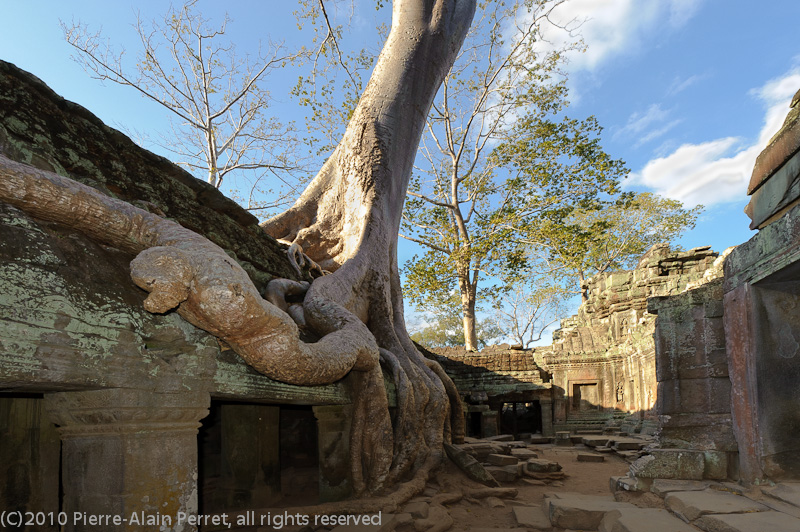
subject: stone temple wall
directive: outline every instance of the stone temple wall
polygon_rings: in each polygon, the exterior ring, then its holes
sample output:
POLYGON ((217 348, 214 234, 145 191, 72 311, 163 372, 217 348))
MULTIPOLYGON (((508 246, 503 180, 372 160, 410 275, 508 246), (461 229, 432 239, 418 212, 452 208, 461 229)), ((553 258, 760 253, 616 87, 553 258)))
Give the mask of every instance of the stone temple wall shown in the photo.
POLYGON ((584 286, 588 298, 580 307, 577 314, 561 321, 561 328, 553 334, 553 345, 535 349, 535 357, 540 366, 553 375, 554 401, 554 423, 557 430, 597 428, 612 418, 634 414, 636 419, 655 420, 655 407, 658 396, 656 373, 656 353, 653 335, 655 328, 655 315, 648 311, 648 298, 678 294, 721 277, 723 260, 706 246, 684 252, 671 251, 666 244, 653 246, 642 258, 634 270, 600 274, 588 280, 584 286))
POLYGON ((488 347, 477 353, 469 352, 460 347, 440 348, 429 351, 422 348, 426 355, 438 361, 456 385, 463 400, 469 435, 487 437, 503 432, 540 432, 545 436, 552 436, 552 387, 549 374, 541 369, 534 360, 530 351, 513 350, 506 345, 488 347), (515 425, 513 419, 516 415, 533 417, 523 431, 520 424, 515 425), (504 409, 509 420, 503 421, 504 409), (516 411, 515 402, 520 407, 516 411))
POLYGON ((758 157, 748 189, 751 199, 745 211, 752 220, 751 227, 760 231, 748 241, 734 248, 724 262, 724 277, 678 296, 650 299, 649 311, 657 314, 656 345, 659 392, 657 408, 661 424, 660 445, 632 465, 627 485, 645 489, 656 479, 732 479, 748 486, 800 479, 800 279, 800 90, 794 97, 784 125, 758 157))
MULTIPOLYGON (((256 372, 227 347, 173 313, 151 315, 141 306, 146 294, 131 282, 129 264, 133 256, 63 227, 38 220, 0 202, 0 507, 7 511, 84 512, 90 515, 128 515, 134 512, 175 514, 217 511, 261 507, 280 495, 279 418, 301 414, 316 426, 319 480, 308 490, 326 501, 348 495, 349 480, 339 464, 348 457, 350 392, 349 379, 325 386, 294 386, 276 382, 256 372), (240 430, 251 421, 260 424, 256 430, 240 430)), ((165 160, 143 149, 81 107, 60 97, 36 77, 0 60, 0 156, 80 181, 106 194, 174 220, 217 243, 239 262, 260 290, 274 277, 296 278, 280 244, 259 230, 258 220, 212 187, 165 160)), ((30 530, 56 530, 56 526, 26 528, 30 530)), ((169 530, 193 530, 184 523, 169 530)))

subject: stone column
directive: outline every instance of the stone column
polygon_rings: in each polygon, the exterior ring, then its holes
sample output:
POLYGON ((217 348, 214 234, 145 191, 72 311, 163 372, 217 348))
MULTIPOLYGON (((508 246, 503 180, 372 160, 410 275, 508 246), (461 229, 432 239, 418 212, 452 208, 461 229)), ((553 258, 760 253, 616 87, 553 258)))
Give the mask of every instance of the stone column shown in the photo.
POLYGON ((540 398, 539 400, 541 409, 542 429, 542 435, 550 437, 555 435, 553 424, 553 402, 551 398, 540 398))
POLYGON ((500 415, 497 411, 491 410, 486 410, 481 413, 481 437, 485 438, 498 435, 498 426, 500 415))
POLYGON ((200 425, 199 420, 207 415, 210 399, 207 393, 166 394, 127 389, 111 389, 82 392, 68 392, 45 395, 45 405, 52 419, 58 426, 62 441, 62 463, 63 509, 70 517, 64 531, 103 530, 135 531, 149 529, 168 531, 193 531, 197 527, 178 522, 178 512, 194 516, 198 511, 197 431, 200 425), (74 518, 76 511, 91 516, 120 516, 128 521, 117 525, 107 522, 100 526, 74 518))
POLYGON ((317 420, 318 432, 318 446, 320 475, 319 482, 319 496, 320 502, 338 501, 352 495, 352 480, 350 474, 350 435, 352 416, 352 405, 331 405, 329 406, 314 406, 313 411, 317 420))

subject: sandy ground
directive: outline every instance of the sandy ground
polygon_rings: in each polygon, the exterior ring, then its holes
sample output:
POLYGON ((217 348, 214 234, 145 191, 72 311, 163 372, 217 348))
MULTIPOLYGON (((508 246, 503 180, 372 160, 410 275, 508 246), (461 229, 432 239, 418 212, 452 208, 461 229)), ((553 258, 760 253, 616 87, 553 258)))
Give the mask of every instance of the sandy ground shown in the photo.
MULTIPOLYGON (((545 445, 528 447, 538 452, 540 458, 558 462, 567 476, 562 480, 543 486, 531 485, 522 480, 512 483, 503 484, 503 487, 512 487, 518 490, 517 498, 510 499, 502 499, 504 507, 491 507, 491 503, 498 504, 488 499, 472 500, 465 499, 455 504, 449 506, 449 512, 454 521, 451 531, 456 532, 486 529, 505 529, 518 527, 512 508, 517 505, 541 505, 545 493, 560 492, 574 492, 592 495, 609 495, 609 477, 627 474, 629 464, 615 454, 605 454, 605 461, 598 463, 577 461, 577 453, 582 452, 592 452, 582 445, 571 447, 559 447, 545 445)), ((452 482, 463 485, 465 481, 463 476, 451 462, 439 475, 429 483, 429 488, 442 489, 439 484, 452 482)), ((414 530, 413 526, 398 527, 398 532, 404 532, 414 530)))
MULTIPOLYGON (((558 447, 551 445, 530 445, 530 449, 536 451, 540 458, 557 462, 562 466, 565 479, 544 485, 532 485, 523 480, 503 484, 502 488, 513 488, 517 490, 517 497, 500 499, 463 497, 460 501, 445 506, 453 521, 451 532, 476 532, 501 531, 519 527, 513 513, 513 506, 540 506, 545 494, 555 492, 574 492, 591 495, 609 495, 609 477, 627 474, 629 464, 620 457, 612 453, 604 455, 605 462, 577 462, 578 452, 593 452, 581 444, 574 447, 558 447)), ((438 495, 468 492, 472 489, 479 489, 485 487, 470 480, 451 462, 449 462, 429 480, 425 492, 408 503, 418 501, 429 502, 438 495)), ((280 507, 293 506, 296 510, 304 504, 313 504, 309 492, 304 496, 295 496, 280 501, 272 511, 280 512, 280 507)), ((335 527, 321 527, 283 526, 277 529, 286 532, 317 532, 330 530, 335 527)), ((270 526, 240 527, 233 526, 232 530, 239 532, 271 532, 277 528, 270 526)), ((398 532, 418 532, 412 522, 393 528, 398 532)), ((369 530, 378 530, 378 527, 338 529, 334 532, 359 532, 369 530)), ((383 531, 393 527, 382 527, 383 531)), ((203 526, 202 530, 211 530, 203 526)))

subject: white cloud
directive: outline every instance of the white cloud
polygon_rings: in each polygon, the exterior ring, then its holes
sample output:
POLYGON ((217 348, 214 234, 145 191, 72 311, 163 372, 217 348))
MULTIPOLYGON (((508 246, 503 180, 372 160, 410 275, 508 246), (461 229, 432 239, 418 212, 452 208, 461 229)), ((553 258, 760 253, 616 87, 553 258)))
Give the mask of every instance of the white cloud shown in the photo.
POLYGON ((667 90, 667 94, 674 96, 707 77, 707 75, 694 75, 687 78, 683 79, 676 77, 673 82, 667 90))
MULTIPOLYGON (((643 48, 644 43, 652 40, 653 33, 664 29, 673 30, 685 25, 701 6, 704 0, 571 0, 556 8, 553 19, 556 23, 563 25, 572 22, 581 24, 578 31, 587 46, 587 52, 570 54, 570 64, 568 68, 571 72, 584 71, 594 72, 601 66, 617 56, 632 53, 643 48)), ((548 32, 547 38, 557 44, 565 39, 558 31, 548 32)))
POLYGON ((658 104, 652 104, 643 112, 635 112, 629 117, 625 126, 619 129, 614 133, 613 138, 616 139, 635 138, 634 147, 638 147, 664 135, 680 123, 681 120, 668 120, 670 115, 670 111, 664 109, 658 104))
POLYGON ((631 176, 632 183, 645 186, 666 197, 677 199, 690 206, 699 204, 710 205, 744 198, 756 157, 767 144, 772 135, 779 130, 786 115, 791 98, 800 86, 800 68, 796 68, 781 77, 768 82, 761 87, 750 92, 760 100, 765 108, 764 124, 756 141, 748 145, 740 138, 728 137, 697 144, 684 144, 671 154, 649 161, 641 171, 631 176))

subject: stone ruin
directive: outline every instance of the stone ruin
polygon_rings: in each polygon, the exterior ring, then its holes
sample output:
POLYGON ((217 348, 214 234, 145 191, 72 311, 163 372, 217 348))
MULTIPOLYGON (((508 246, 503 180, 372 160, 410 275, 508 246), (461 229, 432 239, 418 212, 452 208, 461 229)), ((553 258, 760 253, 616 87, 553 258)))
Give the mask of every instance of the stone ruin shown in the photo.
MULTIPOLYGON (((173 313, 155 316, 142 309, 145 293, 130 282, 129 254, 94 242, 80 233, 32 218, 5 203, 0 205, 0 508, 44 512, 84 512, 88 515, 193 514, 266 507, 286 495, 303 495, 307 504, 342 499, 350 494, 348 461, 351 397, 349 377, 327 386, 296 386, 273 381, 252 369, 226 346, 173 313)), ((257 219, 213 188, 162 158, 142 149, 81 107, 58 96, 38 78, 0 60, 0 154, 12 160, 71 177, 113 196, 173 219, 221 246, 243 266, 260 290, 274 277, 297 279, 280 244, 260 231, 257 219)), ((56 525, 23 527, 19 530, 58 530, 56 525)), ((195 529, 184 524, 175 530, 195 529)))
POLYGON ((721 275, 722 258, 707 246, 695 248, 685 252, 672 252, 666 244, 658 244, 645 253, 634 270, 603 273, 587 280, 583 287, 588 297, 575 315, 562 320, 560 329, 554 332, 552 346, 535 349, 534 355, 538 364, 553 375, 554 407, 553 419, 556 430, 582 430, 601 429, 610 422, 628 422, 627 431, 640 430, 643 423, 647 430, 653 428, 656 417, 655 405, 660 393, 656 388, 657 363, 653 338, 656 317, 648 308, 648 298, 678 295, 690 288, 714 281, 721 275))
POLYGON ((657 389, 656 350, 653 338, 656 316, 648 306, 649 298, 668 298, 707 284, 720 285, 724 258, 704 246, 684 252, 673 252, 663 243, 645 253, 634 270, 602 274, 589 279, 584 286, 588 297, 575 315, 562 320, 560 328, 553 333, 553 345, 522 351, 503 346, 490 347, 479 353, 470 353, 458 348, 433 349, 435 356, 457 385, 464 401, 469 435, 485 437, 505 432, 513 434, 532 432, 550 438, 557 432, 598 431, 613 425, 627 432, 652 432, 657 425, 656 402, 662 392, 657 389), (520 416, 533 418, 521 427, 513 423, 520 416), (518 407, 519 413, 508 415, 518 407))
POLYGON ((424 353, 438 361, 454 382, 460 393, 464 407, 467 435, 480 438, 492 437, 504 433, 515 435, 538 433, 546 437, 553 436, 552 404, 553 396, 550 376, 538 366, 528 352, 510 349, 507 345, 488 347, 479 353, 468 352, 462 348, 455 347, 436 349, 429 351, 422 347, 424 353))
MULTIPOLYGON (((145 294, 127 283, 129 256, 60 227, 33 219, 0 203, 0 507, 105 514, 204 512, 264 507, 286 494, 307 495, 311 502, 342 499, 350 493, 347 470, 351 394, 349 378, 328 386, 302 387, 275 382, 251 369, 216 339, 172 314, 154 316, 141 309, 145 294)), ((800 92, 783 127, 758 159, 748 192, 753 196, 747 210, 758 233, 724 258, 704 247, 678 253, 661 246, 649 250, 634 271, 599 275, 585 285, 589 298, 576 315, 563 321, 550 346, 530 352, 499 348, 479 355, 444 349, 435 354, 460 388, 472 433, 483 436, 506 431, 507 406, 523 404, 533 431, 548 435, 617 426, 629 431, 658 432, 658 444, 632 464, 630 475, 612 480, 612 491, 667 493, 665 481, 735 482, 748 487, 800 479, 800 367, 797 363, 800 336, 800 92)), ((261 288, 273 277, 296 278, 278 244, 258 230, 256 219, 215 190, 164 160, 142 149, 79 106, 61 99, 36 77, 0 61, 0 155, 79 180, 107 193, 177 220, 226 249, 261 288)), ((788 505, 800 506, 800 492, 783 483, 771 489, 788 505)))

